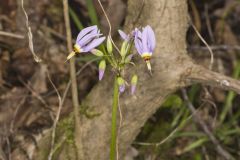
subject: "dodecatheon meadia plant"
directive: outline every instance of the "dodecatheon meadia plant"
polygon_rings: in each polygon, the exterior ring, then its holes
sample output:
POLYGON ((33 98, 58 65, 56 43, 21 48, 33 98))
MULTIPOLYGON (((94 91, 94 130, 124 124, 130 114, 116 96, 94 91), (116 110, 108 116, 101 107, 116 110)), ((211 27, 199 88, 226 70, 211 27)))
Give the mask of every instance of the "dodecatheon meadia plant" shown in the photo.
MULTIPOLYGON (((112 73, 114 75, 113 94, 112 117, 111 143, 110 154, 110 160, 115 160, 117 136, 117 110, 119 102, 119 95, 124 93, 127 88, 128 84, 128 79, 124 76, 126 75, 127 67, 137 67, 138 65, 133 63, 133 49, 134 43, 136 49, 140 56, 144 59, 147 64, 147 67, 151 74, 151 69, 150 60, 154 50, 155 46, 155 36, 153 31, 151 27, 147 26, 141 29, 135 29, 128 34, 127 34, 120 30, 118 31, 123 41, 119 50, 118 46, 114 43, 110 34, 108 36, 105 44, 102 42, 107 38, 101 34, 97 26, 96 26, 91 26, 81 30, 77 37, 76 42, 71 53, 67 56, 67 60, 71 59, 74 56, 78 53, 85 53, 89 52, 98 57, 99 61, 99 67, 98 65, 99 75, 99 81, 103 80, 105 71, 108 64, 110 65, 112 73), (97 49, 95 48, 101 44, 102 44, 101 49, 97 49)), ((133 74, 131 80, 131 86, 130 93, 133 95, 136 91, 138 80, 137 74, 133 74)))
POLYGON ((100 32, 100 31, 96 25, 88 27, 87 27, 80 31, 77 37, 76 42, 74 46, 73 51, 68 55, 67 60, 71 59, 74 56, 78 53, 84 53, 89 52, 101 44, 105 39, 105 38, 100 32))
POLYGON ((140 30, 136 30, 135 33, 135 39, 134 37, 135 46, 139 54, 145 61, 147 65, 148 70, 151 72, 151 67, 150 60, 154 50, 156 44, 155 35, 151 27, 149 25, 143 28, 142 29, 142 33, 140 30))

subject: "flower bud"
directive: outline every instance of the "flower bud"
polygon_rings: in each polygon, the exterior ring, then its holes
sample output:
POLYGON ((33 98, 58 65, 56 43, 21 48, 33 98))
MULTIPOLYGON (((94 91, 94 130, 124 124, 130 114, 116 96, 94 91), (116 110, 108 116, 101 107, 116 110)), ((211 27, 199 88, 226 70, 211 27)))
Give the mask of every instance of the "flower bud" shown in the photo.
POLYGON ((131 59, 132 61, 133 54, 128 55, 125 59, 125 63, 130 63, 131 59))
POLYGON ((126 41, 125 40, 122 44, 120 53, 123 59, 124 59, 127 53, 127 46, 128 42, 126 41))
POLYGON ((120 93, 124 92, 125 88, 125 81, 122 77, 118 77, 117 80, 119 87, 119 91, 120 93))
POLYGON ((111 38, 112 37, 108 36, 107 41, 107 49, 108 53, 112 53, 113 50, 112 45, 111 38))
POLYGON ((106 61, 105 60, 101 60, 99 64, 99 80, 101 81, 103 77, 106 67, 106 61))
POLYGON ((134 94, 136 89, 136 86, 138 81, 138 77, 135 73, 132 77, 131 82, 131 94, 134 94))
POLYGON ((103 52, 97 49, 93 49, 92 48, 91 53, 99 57, 102 57, 104 55, 103 52))

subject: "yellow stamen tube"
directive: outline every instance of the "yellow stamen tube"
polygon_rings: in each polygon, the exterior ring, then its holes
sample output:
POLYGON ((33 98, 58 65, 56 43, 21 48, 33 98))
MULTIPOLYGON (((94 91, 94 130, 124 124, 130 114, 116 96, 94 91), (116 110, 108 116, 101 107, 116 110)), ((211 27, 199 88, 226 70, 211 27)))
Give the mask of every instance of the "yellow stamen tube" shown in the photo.
POLYGON ((71 59, 71 58, 77 53, 73 51, 67 56, 67 60, 71 59))
POLYGON ((151 72, 151 65, 149 60, 146 61, 146 62, 148 70, 151 72))

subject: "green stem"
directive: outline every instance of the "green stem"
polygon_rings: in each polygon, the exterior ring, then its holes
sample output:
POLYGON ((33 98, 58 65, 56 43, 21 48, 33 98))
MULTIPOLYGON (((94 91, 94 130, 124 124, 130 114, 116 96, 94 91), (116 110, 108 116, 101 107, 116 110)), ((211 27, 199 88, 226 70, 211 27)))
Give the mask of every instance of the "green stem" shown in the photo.
POLYGON ((115 77, 114 86, 113 102, 112 107, 112 122, 111 127, 112 125, 111 130, 111 141, 110 156, 110 160, 115 160, 116 150, 116 143, 117 133, 116 135, 117 127, 117 114, 118 102, 119 92, 117 80, 117 76, 115 77))

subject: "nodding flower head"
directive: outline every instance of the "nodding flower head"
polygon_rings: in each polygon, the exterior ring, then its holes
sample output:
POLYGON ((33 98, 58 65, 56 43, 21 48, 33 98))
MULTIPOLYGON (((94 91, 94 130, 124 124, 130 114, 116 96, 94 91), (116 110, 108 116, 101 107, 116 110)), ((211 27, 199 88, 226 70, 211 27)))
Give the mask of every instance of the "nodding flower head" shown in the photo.
POLYGON ((148 69, 151 71, 151 67, 150 62, 151 57, 156 44, 155 35, 151 27, 148 25, 142 29, 142 33, 140 30, 136 29, 135 30, 135 39, 134 37, 135 46, 139 54, 145 60, 147 64, 148 69))
POLYGON ((105 39, 105 38, 100 32, 100 31, 96 25, 82 29, 84 30, 81 30, 77 37, 76 42, 74 46, 74 48, 72 52, 71 52, 67 58, 68 60, 73 57, 76 53, 82 53, 91 51, 93 49, 102 43, 105 39))

